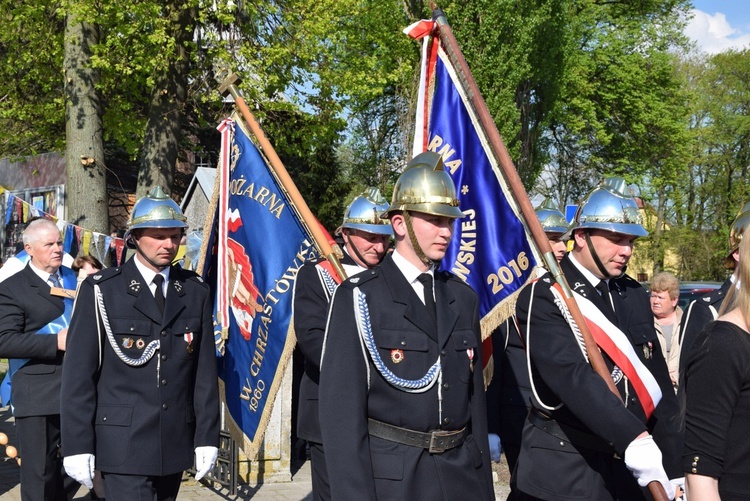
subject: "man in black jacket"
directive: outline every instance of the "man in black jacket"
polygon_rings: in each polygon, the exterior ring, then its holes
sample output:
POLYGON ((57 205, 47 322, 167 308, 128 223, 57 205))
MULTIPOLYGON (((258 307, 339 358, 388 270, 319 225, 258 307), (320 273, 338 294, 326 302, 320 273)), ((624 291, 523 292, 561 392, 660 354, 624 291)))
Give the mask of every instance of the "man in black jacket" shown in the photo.
POLYGON ((337 287, 332 303, 321 360, 320 385, 320 422, 333 500, 494 499, 488 446, 477 294, 454 274, 436 269, 450 243, 455 219, 464 216, 458 207, 455 188, 439 154, 427 152, 414 157, 396 183, 392 201, 385 215, 391 222, 395 237, 395 250, 377 267, 350 278, 337 287))
POLYGON ((571 327, 561 293, 550 273, 523 289, 517 301, 517 314, 530 360, 533 403, 523 434, 521 450, 512 480, 519 492, 519 499, 637 500, 646 498, 641 489, 652 481, 659 481, 672 499, 674 491, 669 479, 681 477, 679 442, 677 432, 677 403, 655 331, 647 293, 637 282, 625 274, 635 238, 646 235, 635 201, 627 195, 624 179, 610 178, 590 194, 578 210, 571 231, 574 242, 573 250, 561 261, 561 267, 594 334, 617 390, 616 395, 589 364, 585 347, 571 327))
POLYGON ((194 273, 172 264, 187 223, 179 207, 157 186, 136 203, 131 214, 126 238, 137 253, 121 267, 110 268, 90 276, 81 284, 70 328, 69 347, 63 372, 62 397, 66 403, 61 414, 64 463, 67 473, 84 485, 91 486, 94 468, 102 472, 106 500, 111 501, 141 499, 160 501, 174 500, 178 494, 183 471, 192 466, 194 457, 198 480, 210 471, 217 457, 219 438, 219 399, 212 319, 213 298, 208 286, 194 273))
MULTIPOLYGON (((300 385, 297 425, 297 435, 308 442, 310 452, 313 496, 315 500, 327 500, 331 499, 318 413, 318 387, 320 374, 320 358, 331 296, 341 279, 325 258, 305 263, 299 271, 295 282, 294 303, 294 324, 297 344, 304 358, 304 372, 300 385)), ((344 241, 342 265, 348 278, 380 264, 385 256, 393 233, 389 221, 379 217, 389 206, 377 188, 369 188, 361 195, 355 198, 346 210, 340 231, 344 241)))
POLYGON ((60 394, 63 358, 73 302, 62 290, 74 293, 76 286, 75 272, 62 266, 63 246, 60 231, 51 220, 37 219, 29 223, 23 234, 24 249, 30 257, 29 263, 20 271, 0 283, 0 357, 10 357, 11 385, 11 402, 15 419, 21 463, 21 493, 23 501, 58 500, 72 497, 78 489, 78 484, 64 473, 59 457, 60 437, 60 394))

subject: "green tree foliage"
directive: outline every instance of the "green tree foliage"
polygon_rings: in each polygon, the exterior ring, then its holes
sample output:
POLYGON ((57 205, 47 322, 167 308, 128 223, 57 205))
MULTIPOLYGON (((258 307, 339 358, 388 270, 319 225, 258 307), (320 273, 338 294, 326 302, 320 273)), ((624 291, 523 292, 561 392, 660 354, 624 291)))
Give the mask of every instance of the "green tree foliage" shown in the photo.
POLYGON ((57 2, 34 0, 1 0, 0 5, 0 17, 3 27, 0 31, 0 127, 4 131, 0 136, 0 151, 3 156, 17 157, 51 151, 63 151, 65 146, 64 97, 61 72, 63 53, 63 37, 65 18, 57 14, 57 2))
POLYGON ((680 270, 683 277, 722 280, 727 275, 722 262, 727 253, 729 228, 740 209, 750 198, 750 188, 747 183, 750 142, 750 50, 720 53, 711 57, 693 54, 684 57, 678 67, 685 87, 691 95, 686 109, 690 114, 689 138, 688 142, 690 155, 684 168, 685 174, 676 185, 671 197, 675 208, 670 243, 686 251, 680 253, 680 270))

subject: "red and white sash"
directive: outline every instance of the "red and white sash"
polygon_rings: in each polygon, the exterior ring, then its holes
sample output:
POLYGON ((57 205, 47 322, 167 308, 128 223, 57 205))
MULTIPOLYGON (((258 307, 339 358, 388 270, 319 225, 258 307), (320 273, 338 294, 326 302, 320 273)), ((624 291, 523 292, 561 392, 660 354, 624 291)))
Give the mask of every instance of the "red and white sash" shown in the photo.
MULTIPOLYGON (((638 397, 648 420, 662 397, 662 392, 653 375, 638 357, 627 336, 616 326, 587 298, 574 292, 574 296, 589 329, 596 343, 612 360, 622 371, 631 383, 638 397)), ((554 284, 552 291, 562 299, 563 295, 559 284, 554 284)))

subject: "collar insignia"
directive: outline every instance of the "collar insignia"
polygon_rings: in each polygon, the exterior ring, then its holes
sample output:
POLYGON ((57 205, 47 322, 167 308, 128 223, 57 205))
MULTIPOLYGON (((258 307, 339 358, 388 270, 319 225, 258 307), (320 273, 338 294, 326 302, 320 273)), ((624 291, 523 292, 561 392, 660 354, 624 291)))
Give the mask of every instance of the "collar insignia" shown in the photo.
POLYGON ((135 293, 139 292, 142 286, 136 279, 132 279, 129 285, 129 290, 135 293))

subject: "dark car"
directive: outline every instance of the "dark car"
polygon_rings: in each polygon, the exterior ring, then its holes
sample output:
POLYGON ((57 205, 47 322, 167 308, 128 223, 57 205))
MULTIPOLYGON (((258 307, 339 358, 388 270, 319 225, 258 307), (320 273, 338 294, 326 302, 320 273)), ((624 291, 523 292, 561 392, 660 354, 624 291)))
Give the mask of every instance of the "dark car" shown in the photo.
POLYGON ((705 294, 720 288, 722 284, 721 282, 698 281, 700 282, 685 282, 680 284, 678 304, 683 310, 688 306, 690 302, 705 294))

